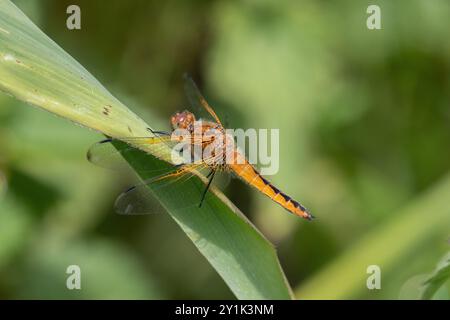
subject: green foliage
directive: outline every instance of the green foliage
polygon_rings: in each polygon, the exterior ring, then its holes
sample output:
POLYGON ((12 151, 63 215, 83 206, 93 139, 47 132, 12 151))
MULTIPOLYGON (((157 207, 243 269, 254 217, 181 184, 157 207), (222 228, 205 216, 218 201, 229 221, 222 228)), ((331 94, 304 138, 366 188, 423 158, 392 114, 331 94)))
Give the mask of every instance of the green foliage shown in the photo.
MULTIPOLYGON (((368 234, 350 249, 316 275, 301 285, 296 292, 298 297, 313 299, 321 298, 336 299, 355 298, 357 294, 366 290, 365 283, 367 266, 374 264, 379 266, 382 271, 391 269, 393 265, 400 263, 403 258, 415 253, 415 249, 421 242, 426 241, 429 235, 446 231, 446 227, 450 221, 447 210, 447 203, 443 200, 450 191, 450 177, 446 177, 442 183, 431 189, 429 193, 416 199, 407 206, 396 216, 382 226, 368 234), (348 270, 356 271, 348 274, 348 270)), ((433 286, 430 291, 437 288, 433 286)))
MULTIPOLYGON (((10 2, 5 1, 0 4, 0 87, 6 92, 21 100, 40 107, 112 137, 137 136, 148 136, 147 124, 116 99, 92 76, 77 62, 44 34, 10 2)), ((174 185, 167 191, 160 189, 154 190, 155 195, 224 280, 236 296, 241 299, 269 298, 274 299, 290 299, 290 290, 279 264, 274 248, 253 226, 223 195, 216 191, 209 195, 201 209, 192 202, 200 198, 203 184, 198 177, 180 186, 174 185)), ((155 167, 157 162, 153 156, 157 156, 162 159, 170 159, 170 149, 157 152, 150 146, 143 149, 148 153, 138 152, 127 158, 132 167, 155 167)), ((138 171, 142 178, 147 178, 144 173, 138 171)))
MULTIPOLYGON (((450 55, 448 38, 450 6, 447 1, 377 1, 382 13, 382 30, 370 31, 365 27, 368 2, 348 0, 338 2, 296 1, 237 4, 224 2, 217 5, 214 17, 214 44, 208 54, 207 82, 221 104, 232 108, 236 115, 260 126, 280 129, 280 171, 274 179, 281 182, 286 193, 305 202, 318 217, 314 226, 293 227, 288 217, 262 212, 255 218, 264 226, 263 231, 272 237, 290 242, 280 254, 288 275, 295 275, 298 285, 296 292, 299 298, 397 298, 402 285, 409 276, 422 272, 444 251, 450 219, 446 201, 449 191, 449 95, 450 55), (382 271, 382 290, 368 291, 365 285, 367 265, 379 264, 382 271)), ((258 207, 266 207, 261 198, 258 207)))
MULTIPOLYGON (((425 281, 422 295, 422 299, 430 299, 434 297, 436 293, 442 286, 450 277, 450 256, 448 253, 439 263, 434 272, 429 278, 425 281)), ((447 296, 448 298, 448 291, 447 296)))
MULTIPOLYGON (((366 22, 368 2, 355 0, 329 1, 263 1, 229 2, 224 1, 72 0, 15 0, 16 5, 51 38, 74 57, 126 105, 158 130, 167 130, 168 115, 189 107, 183 100, 181 74, 190 72, 221 118, 232 128, 280 128, 280 171, 269 179, 279 188, 309 208, 317 218, 313 223, 306 223, 287 214, 276 205, 238 181, 232 180, 225 193, 276 246, 285 272, 300 298, 324 297, 370 299, 421 298, 424 283, 440 257, 449 250, 448 239, 449 212, 446 206, 449 191, 450 151, 449 101, 450 83, 450 2, 446 0, 379 0, 382 30, 367 30, 366 22), (82 30, 71 31, 65 27, 66 7, 77 3, 82 9, 82 30), (382 290, 367 290, 367 264, 380 264, 382 290)), ((112 214, 112 204, 117 194, 135 181, 131 176, 101 170, 87 163, 83 154, 90 144, 101 138, 98 134, 67 123, 0 94, 0 295, 10 298, 27 296, 25 278, 31 279, 33 250, 49 251, 55 241, 61 245, 57 252, 79 252, 74 249, 100 242, 115 255, 125 251, 132 266, 118 266, 116 281, 132 272, 143 287, 133 285, 121 296, 179 298, 234 298, 229 288, 169 215, 125 217, 112 214), (34 192, 29 183, 46 192, 34 192), (41 242, 35 240, 48 237, 52 240, 41 242)), ((93 106, 110 100, 110 95, 104 92, 95 97, 89 97, 90 84, 79 82, 81 91, 93 106)), ((145 133, 145 123, 127 112, 122 118, 131 119, 137 134, 145 133)), ((101 130, 117 130, 107 121, 95 121, 97 113, 89 124, 101 130)), ((0 82, 9 83, 14 65, 1 62, 0 69, 7 74, 0 82)), ((448 299, 449 281, 433 294, 433 299, 448 299)), ((39 262, 40 270, 59 268, 58 261, 39 262)), ((99 280, 95 296, 108 296, 108 288, 99 280)), ((79 95, 66 95, 68 114, 79 95)), ((50 101, 53 97, 50 88, 40 93, 50 101)), ((48 87, 59 84, 49 77, 48 87)), ((190 193, 201 184, 195 180, 190 193)), ((121 103, 115 100, 113 107, 121 108, 121 103)), ((45 260, 56 259, 54 255, 46 255, 45 260)))
POLYGON ((136 257, 130 254, 128 248, 122 248, 112 243, 106 243, 100 240, 92 241, 86 243, 82 242, 63 247, 57 244, 47 244, 46 241, 55 241, 50 238, 40 242, 24 262, 21 269, 14 271, 16 275, 23 274, 24 278, 17 290, 18 298, 39 299, 152 299, 160 299, 164 297, 162 288, 156 288, 154 283, 142 281, 145 277, 145 270, 138 263, 136 257), (75 260, 81 271, 81 290, 67 290, 66 282, 69 275, 66 270, 75 260))

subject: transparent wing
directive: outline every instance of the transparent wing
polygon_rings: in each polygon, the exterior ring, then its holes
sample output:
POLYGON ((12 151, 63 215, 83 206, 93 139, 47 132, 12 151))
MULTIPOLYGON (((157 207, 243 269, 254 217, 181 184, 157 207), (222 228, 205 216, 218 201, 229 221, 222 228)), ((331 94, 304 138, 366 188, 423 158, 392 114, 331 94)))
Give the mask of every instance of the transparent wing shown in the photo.
MULTIPOLYGON (((208 171, 207 165, 200 163, 198 164, 192 164, 173 167, 162 174, 146 180, 139 184, 128 189, 118 196, 114 206, 117 213, 125 215, 135 215, 152 214, 161 212, 161 206, 154 196, 153 191, 158 189, 169 188, 175 183, 180 184, 184 183, 194 176, 194 170, 204 174, 208 171)), ((190 199, 190 205, 195 206, 201 200, 200 199, 190 199)))
MULTIPOLYGON (((167 147, 172 148, 176 145, 176 142, 170 140, 170 136, 164 136, 160 137, 128 137, 117 139, 109 138, 96 143, 91 146, 87 153, 87 159, 92 163, 101 167, 111 169, 128 169, 129 165, 124 158, 127 154, 131 154, 142 146, 151 144, 153 149, 156 151, 167 147), (126 143, 113 145, 114 141, 121 141, 126 143)), ((139 170, 144 171, 153 171, 146 167, 140 167, 139 170)))
POLYGON ((184 87, 186 95, 190 104, 197 112, 201 114, 198 110, 204 109, 213 119, 216 122, 222 126, 222 124, 219 118, 211 106, 207 102, 203 96, 195 83, 191 77, 187 74, 184 74, 184 87))

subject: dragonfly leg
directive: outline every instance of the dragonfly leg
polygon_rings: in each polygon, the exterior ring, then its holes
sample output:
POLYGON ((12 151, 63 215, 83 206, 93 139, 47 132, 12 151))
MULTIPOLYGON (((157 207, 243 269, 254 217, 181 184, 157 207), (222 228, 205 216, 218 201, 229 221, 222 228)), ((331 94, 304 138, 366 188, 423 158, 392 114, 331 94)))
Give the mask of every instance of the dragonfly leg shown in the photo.
POLYGON ((202 196, 199 206, 199 208, 201 207, 205 198, 207 192, 211 184, 215 174, 216 170, 214 168, 207 176, 208 179, 209 177, 209 180, 203 193, 202 196))
POLYGON ((157 135, 162 135, 166 136, 171 134, 170 133, 165 131, 160 131, 154 130, 150 128, 147 128, 149 132, 150 131, 152 134, 157 135))
POLYGON ((106 138, 98 142, 98 144, 108 143, 113 141, 113 139, 109 137, 107 138, 106 138))

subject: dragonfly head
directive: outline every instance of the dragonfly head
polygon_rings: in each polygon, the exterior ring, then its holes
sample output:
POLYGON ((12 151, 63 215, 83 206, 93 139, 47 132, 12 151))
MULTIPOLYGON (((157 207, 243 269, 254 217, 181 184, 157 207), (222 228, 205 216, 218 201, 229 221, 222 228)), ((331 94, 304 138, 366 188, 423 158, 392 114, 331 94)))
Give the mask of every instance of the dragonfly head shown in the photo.
POLYGON ((188 111, 182 111, 184 112, 179 112, 172 116, 171 119, 171 124, 174 130, 175 129, 189 129, 194 123, 196 119, 195 118, 194 114, 188 111))

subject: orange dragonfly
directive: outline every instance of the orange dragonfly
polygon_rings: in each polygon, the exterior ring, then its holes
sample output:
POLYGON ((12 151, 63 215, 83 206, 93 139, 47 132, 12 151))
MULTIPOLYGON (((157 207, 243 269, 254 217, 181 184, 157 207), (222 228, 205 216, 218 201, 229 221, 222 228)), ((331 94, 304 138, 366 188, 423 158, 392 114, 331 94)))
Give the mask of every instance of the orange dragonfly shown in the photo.
MULTIPOLYGON (((130 188, 121 195, 116 202, 116 209, 121 213, 131 213, 131 211, 146 211, 141 204, 132 203, 146 194, 148 184, 164 180, 173 180, 177 181, 185 177, 193 176, 193 170, 198 171, 207 168, 209 172, 206 177, 208 179, 200 200, 199 207, 203 204, 206 195, 217 172, 223 172, 232 173, 248 184, 280 205, 291 213, 311 221, 313 217, 307 209, 298 202, 282 192, 262 176, 239 149, 234 146, 234 137, 227 134, 218 116, 202 95, 193 81, 189 76, 185 76, 185 90, 192 107, 203 108, 209 114, 211 121, 197 119, 193 113, 188 111, 179 112, 172 116, 170 120, 172 128, 172 132, 155 131, 150 129, 154 137, 133 137, 116 139, 126 143, 129 148, 121 149, 118 153, 150 144, 155 148, 159 146, 173 148, 182 141, 188 148, 188 157, 184 157, 184 162, 178 165, 172 170, 149 180, 140 185, 130 188), (204 156, 206 148, 213 150, 206 156, 204 156), (200 157, 194 157, 195 150, 200 151, 200 157)), ((104 146, 115 139, 106 139, 92 146, 88 153, 88 159, 92 162, 103 166, 102 161, 111 155, 110 151, 105 152, 104 146)))

